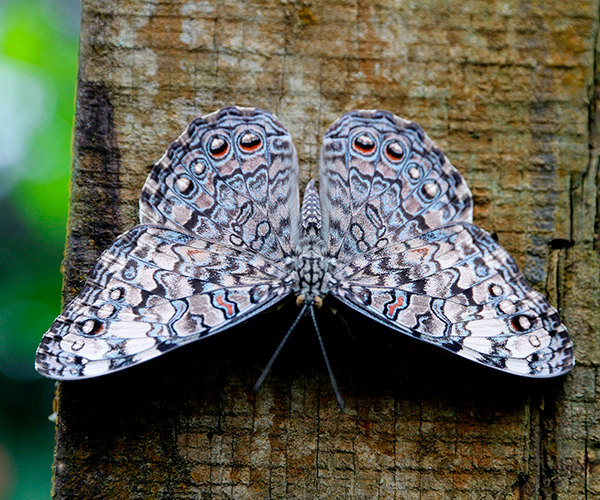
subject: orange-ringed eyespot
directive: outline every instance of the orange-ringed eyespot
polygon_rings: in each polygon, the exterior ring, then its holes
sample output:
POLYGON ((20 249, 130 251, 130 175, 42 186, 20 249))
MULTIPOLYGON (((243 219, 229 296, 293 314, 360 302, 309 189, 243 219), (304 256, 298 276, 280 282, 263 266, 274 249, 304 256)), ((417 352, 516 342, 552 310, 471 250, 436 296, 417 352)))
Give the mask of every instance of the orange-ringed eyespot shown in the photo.
POLYGON ((387 145, 385 149, 385 153, 388 159, 393 162, 397 162, 403 159, 404 155, 404 151, 401 145, 397 142, 392 142, 387 145))
POLYGON ((241 135, 240 142, 240 146, 243 151, 249 153, 253 152, 259 149, 262 145, 262 141, 261 137, 253 132, 249 131, 241 135))
POLYGON ((362 154, 371 154, 375 149, 375 142, 371 136, 367 134, 361 134, 355 138, 352 144, 354 149, 358 152, 362 154))

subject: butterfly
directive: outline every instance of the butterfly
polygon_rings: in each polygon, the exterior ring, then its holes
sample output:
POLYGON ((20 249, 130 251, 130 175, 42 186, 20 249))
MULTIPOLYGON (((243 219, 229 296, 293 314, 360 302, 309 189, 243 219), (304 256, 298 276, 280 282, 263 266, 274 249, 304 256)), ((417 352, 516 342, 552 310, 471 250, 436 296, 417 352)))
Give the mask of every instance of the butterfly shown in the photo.
POLYGON ((301 311, 254 388, 258 387, 296 324, 305 313, 312 316, 339 404, 343 405, 317 326, 314 312, 329 295, 383 325, 492 368, 527 377, 554 377, 568 372, 574 365, 573 346, 556 310, 528 284, 512 257, 485 231, 472 224, 472 197, 465 180, 418 125, 385 111, 353 111, 336 120, 324 135, 319 170, 319 193, 313 179, 308 183, 300 206, 297 156, 290 134, 272 113, 254 108, 227 107, 193 121, 154 166, 143 187, 140 202, 140 224, 118 238, 100 257, 80 294, 65 309, 44 336, 37 351, 36 370, 44 376, 61 380, 83 379, 107 374, 149 360, 177 347, 224 331, 294 294, 301 311))

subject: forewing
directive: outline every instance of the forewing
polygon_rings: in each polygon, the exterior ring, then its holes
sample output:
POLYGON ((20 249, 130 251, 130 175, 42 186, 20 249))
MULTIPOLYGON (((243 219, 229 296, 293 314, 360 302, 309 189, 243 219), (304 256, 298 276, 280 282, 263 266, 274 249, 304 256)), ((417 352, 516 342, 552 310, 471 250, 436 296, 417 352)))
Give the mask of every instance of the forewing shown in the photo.
POLYGON ((140 201, 140 220, 142 224, 158 225, 193 234, 209 241, 229 244, 235 248, 253 250, 274 261, 279 261, 292 254, 297 238, 299 204, 297 156, 290 135, 274 116, 265 111, 249 108, 229 107, 193 121, 155 166, 145 182, 140 201))
POLYGON ((463 178, 417 124, 403 120, 386 111, 354 111, 343 116, 331 126, 324 137, 320 167, 320 186, 323 215, 323 235, 329 246, 331 256, 342 262, 348 262, 357 255, 401 241, 453 222, 472 222, 472 201, 470 192, 463 178))
POLYGON ((193 237, 188 233, 152 226, 138 226, 118 239, 100 258, 79 296, 69 304, 44 336, 37 352, 36 369, 43 375, 57 379, 72 379, 93 377, 122 369, 152 358, 172 349, 218 332, 242 321, 284 298, 291 291, 287 270, 276 266, 256 252, 249 252, 193 237))
POLYGON ((560 375, 570 370, 574 364, 572 344, 557 312, 541 294, 532 289, 519 270, 511 256, 484 231, 471 224, 464 223, 450 225, 409 240, 391 245, 356 259, 351 263, 336 270, 331 293, 345 303, 389 327, 442 347, 479 363, 522 376, 549 377, 560 375))

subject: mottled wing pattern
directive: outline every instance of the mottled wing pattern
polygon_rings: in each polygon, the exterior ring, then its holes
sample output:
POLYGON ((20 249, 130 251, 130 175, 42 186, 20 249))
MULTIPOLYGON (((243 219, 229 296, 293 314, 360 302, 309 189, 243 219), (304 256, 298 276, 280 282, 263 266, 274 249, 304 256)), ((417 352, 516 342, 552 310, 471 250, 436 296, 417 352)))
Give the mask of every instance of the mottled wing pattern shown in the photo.
POLYGON ((297 166, 295 151, 288 133, 269 113, 253 109, 225 108, 217 113, 195 120, 156 165, 147 179, 140 202, 142 224, 122 236, 102 255, 80 294, 55 321, 44 337, 37 353, 36 368, 41 374, 58 379, 87 378, 122 369, 157 356, 171 349, 229 328, 277 302, 291 293, 290 260, 298 217, 297 166))
POLYGON ((155 166, 144 185, 140 201, 140 220, 142 224, 152 224, 194 234, 210 241, 226 242, 236 248, 245 248, 268 256, 273 260, 282 260, 292 255, 298 236, 299 201, 297 156, 290 135, 277 119, 268 112, 251 108, 228 107, 210 115, 194 120, 155 166))
MULTIPOLYGON (((411 125, 386 113, 355 112, 345 116, 333 125, 327 135, 337 138, 324 144, 320 177, 333 193, 361 193, 357 202, 340 210, 333 194, 330 207, 324 204, 323 221, 329 220, 333 265, 330 293, 348 305, 391 328, 440 346, 464 357, 501 370, 525 376, 546 377, 559 375, 571 369, 574 363, 572 345, 557 313, 540 294, 531 288, 508 253, 484 231, 471 224, 471 205, 469 193, 459 173, 451 167, 442 154, 428 155, 429 174, 411 176, 410 169, 416 168, 413 151, 433 151, 431 142, 411 125), (368 132, 377 148, 364 159, 362 165, 370 165, 372 180, 352 151, 354 139, 368 132), (390 164, 386 151, 387 136, 401 142, 404 154, 396 164, 390 164), (392 190, 396 211, 389 215, 371 196, 385 199, 387 189, 392 190), (389 132, 387 123, 396 122, 396 129, 389 132), (346 157, 346 174, 340 163, 346 157), (403 192, 415 200, 408 203, 403 192), (380 237, 372 233, 377 226, 380 237), (336 244, 342 234, 343 245, 336 244), (408 218, 415 214, 415 223, 408 218), (345 137, 346 142, 336 140, 345 137)), ((361 137, 362 145, 370 142, 361 137)))
POLYGON ((452 222, 472 222, 472 201, 471 194, 463 178, 417 124, 403 120, 386 111, 354 111, 343 116, 330 127, 324 137, 321 157, 320 178, 322 212, 327 215, 323 220, 323 234, 332 255, 339 261, 347 262, 357 255, 409 238, 452 222))
POLYGON ((37 369, 63 379, 92 377, 127 367, 157 356, 171 349, 228 328, 273 304, 290 293, 290 286, 286 282, 287 274, 259 254, 250 254, 179 232, 154 226, 138 226, 118 239, 100 258, 80 295, 70 303, 45 336, 38 351, 37 369))
POLYGON ((573 366, 572 348, 566 329, 561 323, 558 314, 539 293, 532 289, 519 270, 511 256, 484 231, 471 224, 464 223, 446 226, 405 242, 392 245, 355 260, 334 275, 340 284, 331 290, 333 294, 351 306, 390 327, 431 343, 483 364, 524 376, 553 376, 569 370, 573 366))
POLYGON ((294 146, 285 128, 267 111, 231 107, 195 120, 154 167, 144 186, 140 203, 140 225, 120 237, 101 257, 79 296, 69 304, 45 335, 37 352, 36 369, 50 378, 64 379, 93 377, 132 366, 174 348, 229 328, 296 292, 311 309, 328 292, 355 309, 392 328, 437 345, 485 365, 521 375, 541 377, 554 376, 568 371, 574 364, 571 341, 555 310, 528 284, 510 256, 485 232, 472 224, 472 197, 462 177, 418 125, 382 111, 357 111, 345 115, 331 126, 324 139, 320 170, 320 207, 314 183, 308 186, 301 222, 299 213, 298 168, 294 146))

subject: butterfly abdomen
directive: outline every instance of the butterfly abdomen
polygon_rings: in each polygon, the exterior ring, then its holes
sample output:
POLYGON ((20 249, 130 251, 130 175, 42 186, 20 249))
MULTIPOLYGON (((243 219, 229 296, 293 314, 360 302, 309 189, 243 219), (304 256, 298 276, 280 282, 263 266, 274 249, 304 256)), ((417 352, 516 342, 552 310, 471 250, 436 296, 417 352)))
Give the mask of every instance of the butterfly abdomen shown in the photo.
POLYGON ((312 301, 316 298, 320 298, 328 293, 328 276, 329 260, 326 256, 327 252, 326 245, 322 236, 321 215, 321 209, 318 192, 315 187, 314 180, 311 180, 306 188, 302 205, 301 216, 300 239, 296 254, 295 265, 297 273, 297 281, 295 289, 296 294, 303 299, 299 300, 302 304, 306 300, 312 301))

